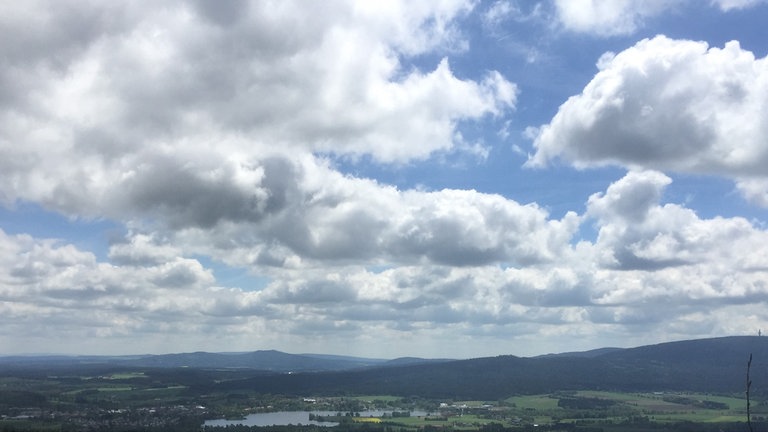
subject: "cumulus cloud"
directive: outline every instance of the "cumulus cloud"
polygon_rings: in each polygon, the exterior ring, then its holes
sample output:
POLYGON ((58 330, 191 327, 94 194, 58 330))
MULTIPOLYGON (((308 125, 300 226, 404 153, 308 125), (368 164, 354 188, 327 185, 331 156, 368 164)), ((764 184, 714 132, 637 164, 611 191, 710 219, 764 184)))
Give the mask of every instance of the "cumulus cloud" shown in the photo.
MULTIPOLYGON (((558 257, 569 248, 570 239, 578 228, 579 218, 574 212, 559 220, 551 220, 545 210, 533 204, 523 205, 498 195, 462 190, 401 190, 369 180, 345 176, 309 156, 300 162, 281 159, 272 162, 281 169, 265 169, 261 184, 266 198, 263 211, 253 211, 250 218, 222 219, 216 225, 189 223, 180 228, 169 226, 165 232, 170 239, 202 254, 209 255, 235 266, 312 267, 318 265, 344 265, 352 263, 409 263, 414 261, 461 266, 500 263, 518 265, 549 261, 558 257)), ((225 206, 218 210, 219 215, 227 214, 225 206)))
MULTIPOLYGON (((416 6, 393 2, 383 5, 331 2, 309 6, 286 2, 278 6, 235 1, 216 11, 201 3, 170 2, 162 8, 98 5, 81 16, 78 5, 58 2, 49 9, 45 2, 9 5, 0 28, 10 31, 38 21, 45 33, 12 32, 18 43, 5 47, 7 60, 0 71, 0 86, 11 95, 0 103, 0 199, 7 205, 27 200, 72 217, 105 218, 126 222, 140 231, 164 230, 163 236, 195 237, 220 252, 242 247, 249 264, 284 265, 302 259, 370 259, 383 246, 385 257, 399 253, 458 264, 465 258, 435 253, 450 235, 465 240, 466 262, 541 258, 536 251, 510 252, 522 231, 499 241, 481 225, 477 230, 430 204, 448 192, 431 194, 422 208, 406 201, 421 198, 367 182, 350 180, 330 170, 312 154, 324 153, 342 157, 368 156, 380 162, 402 163, 443 151, 477 151, 477 144, 465 142, 457 131, 458 123, 501 114, 514 107, 518 89, 498 72, 490 71, 479 81, 456 78, 445 58, 428 71, 401 67, 401 59, 427 52, 447 52, 464 49, 452 21, 472 7, 467 2, 455 1, 416 6), (419 228, 412 219, 396 227, 383 215, 393 207, 423 212, 446 223, 445 231, 431 234, 428 222, 419 228), (308 171, 322 172, 322 179, 310 179, 308 171), (411 240, 398 239, 410 229, 411 240)), ((116 262, 154 261, 156 256, 137 254, 138 242, 130 250, 115 244, 111 253, 116 262)), ((532 215, 541 226, 544 216, 537 209, 520 209, 532 215)))
POLYGON ((765 270, 760 262, 768 253, 768 249, 762 244, 767 238, 766 233, 742 218, 717 218, 706 220, 701 219, 691 210, 675 204, 661 204, 662 191, 672 180, 657 171, 629 172, 625 177, 610 186, 605 193, 591 196, 588 203, 588 215, 596 220, 599 231, 596 247, 602 264, 608 268, 631 270, 655 270, 708 263, 720 269, 728 268, 749 273, 765 270))
POLYGON ((181 250, 173 246, 155 238, 157 236, 150 234, 132 234, 127 236, 124 240, 111 245, 109 249, 108 256, 111 262, 120 265, 135 265, 139 266, 148 265, 154 265, 169 261, 173 258, 181 255, 181 250))
MULTIPOLYGON (((456 78, 446 58, 429 70, 401 67, 401 59, 431 51, 448 53, 462 48, 462 39, 451 22, 472 7, 466 2, 452 1, 416 6, 393 2, 381 5, 334 2, 312 5, 284 2, 279 8, 265 3, 235 2, 214 10, 202 3, 169 2, 162 8, 145 8, 140 4, 122 5, 33 2, 7 6, 0 27, 12 43, 3 45, 5 62, 0 70, 0 127, 0 201, 8 205, 20 200, 41 203, 44 207, 73 217, 108 218, 180 229, 263 221, 302 195, 290 159, 321 152, 339 157, 368 157, 386 163, 403 163, 443 151, 478 151, 478 144, 465 142, 457 131, 459 123, 502 114, 515 106, 517 87, 497 72, 491 70, 479 81, 456 78), (21 31, 30 24, 45 30, 41 32, 21 31)), ((291 248, 314 247, 298 245, 294 238, 291 248)))
MULTIPOLYGON (((174 257, 155 265, 129 266, 117 266, 98 262, 94 255, 54 240, 38 240, 25 235, 12 236, 0 231, 0 249, 2 253, 3 273, 0 291, 8 310, 26 314, 31 309, 35 309, 36 313, 71 314, 74 321, 82 320, 84 315, 100 317, 91 325, 109 325, 105 318, 109 310, 122 311, 128 309, 142 313, 154 313, 159 304, 169 305, 178 293, 170 297, 168 290, 194 291, 210 285, 213 281, 211 273, 194 260, 174 257), (168 296, 165 301, 158 302, 157 298, 168 296)), ((179 301, 173 308, 183 308, 183 302, 179 301)))
POLYGON ((467 48, 453 21, 472 7, 465 1, 413 5, 393 2, 382 5, 336 2, 311 5, 283 2, 279 6, 236 1, 215 9, 202 2, 169 2, 162 7, 93 5, 86 15, 71 3, 8 5, 0 26, 18 43, 4 45, 6 62, 0 72, 0 131, 0 199, 7 205, 26 200, 75 218, 111 218, 130 227, 126 238, 111 245, 105 262, 99 262, 94 255, 55 241, 6 236, 9 284, 3 284, 5 318, 26 324, 25 334, 44 334, 44 328, 30 321, 59 322, 62 330, 116 340, 139 333, 161 345, 162 335, 287 334, 361 328, 360 320, 394 331, 391 325, 414 313, 413 330, 432 320, 455 323, 468 322, 460 303, 473 294, 458 281, 433 281, 450 266, 517 265, 547 262, 566 254, 579 218, 574 214, 552 221, 543 209, 490 194, 456 190, 400 190, 374 181, 341 175, 320 153, 333 157, 368 157, 377 162, 404 163, 444 152, 479 148, 458 134, 459 123, 502 115, 516 106, 517 87, 494 70, 477 80, 458 78, 445 58, 425 70, 401 66, 409 57, 427 53, 450 54, 467 48), (263 292, 217 286, 212 272, 191 256, 198 254, 272 278, 263 292), (400 265, 414 262, 436 268, 370 273, 366 265, 400 265), (32 22, 45 33, 22 32, 32 22), (414 278, 434 287, 423 291, 414 278), (406 287, 393 292, 388 282, 406 287), (328 268, 340 269, 332 278, 328 268))
POLYGON ((433 50, 451 52, 461 40, 450 22, 471 6, 459 1, 414 7, 395 2, 375 6, 341 2, 310 5, 286 2, 279 7, 266 3, 232 2, 228 8, 214 11, 197 3, 170 2, 162 8, 145 8, 140 4, 122 5, 31 2, 8 6, 1 25, 6 43, 0 83, 4 96, 0 114, 4 184, 14 184, 1 192, 4 202, 22 199, 43 201, 53 209, 74 212, 83 204, 70 202, 74 183, 89 185, 88 193, 97 194, 121 193, 104 189, 143 169, 174 170, 167 175, 184 175, 185 169, 195 168, 204 149, 216 148, 215 154, 239 154, 244 160, 280 149, 356 156, 369 155, 379 161, 399 163, 454 149, 457 123, 503 112, 515 105, 516 87, 493 70, 481 82, 456 78, 446 59, 426 71, 402 68, 400 59, 433 50), (193 159, 168 168, 149 158, 173 155, 176 160, 190 154, 193 159), (44 180, 30 175, 34 166, 48 173, 44 180), (32 33, 21 30, 30 26, 46 30, 32 33))
POLYGON ((580 167, 615 165, 630 167, 643 167, 689 173, 723 175, 743 184, 748 197, 758 197, 762 194, 758 188, 765 176, 764 166, 768 163, 768 149, 765 145, 768 133, 763 120, 766 114, 764 101, 768 94, 768 61, 764 58, 756 59, 751 52, 741 49, 738 42, 729 42, 722 48, 710 47, 705 43, 657 37, 646 39, 617 54, 605 54, 599 63, 600 70, 580 94, 569 98, 560 108, 550 123, 541 127, 534 141, 536 152, 527 163, 532 166, 542 166, 558 158, 580 167))
POLYGON ((706 325, 716 332, 732 327, 717 306, 755 312, 751 304, 768 300, 768 285, 763 282, 768 268, 763 264, 768 256, 768 233, 742 218, 703 219, 682 206, 663 202, 664 190, 671 182, 669 177, 655 171, 632 171, 600 193, 594 194, 587 203, 587 212, 577 223, 593 223, 599 232, 595 242, 584 241, 558 250, 559 259, 536 262, 523 266, 480 265, 459 267, 442 265, 400 266, 376 272, 357 267, 340 267, 330 275, 326 269, 305 269, 267 287, 260 295, 271 302, 297 304, 306 316, 323 316, 327 322, 355 322, 367 329, 403 320, 408 322, 407 330, 423 334, 430 325, 435 329, 427 333, 438 338, 439 328, 451 328, 455 336, 474 334, 482 328, 485 339, 502 338, 523 329, 553 338, 566 323, 571 332, 589 337, 596 332, 617 332, 641 341, 641 334, 632 335, 632 328, 650 329, 678 337, 696 334, 706 325))
MULTIPOLYGON (((375 164, 409 164, 443 153, 491 154, 482 144, 462 137, 463 124, 501 120, 517 106, 518 87, 494 69, 469 78, 454 71, 449 57, 469 47, 456 23, 476 5, 473 1, 264 3, 233 1, 214 7, 204 1, 118 4, 38 1, 0 4, 0 54, 5 60, 0 68, 0 202, 8 207, 29 202, 74 219, 110 219, 126 230, 103 257, 59 240, 0 232, 0 344, 21 351, 72 351, 71 340, 83 341, 82 352, 125 352, 139 338, 145 350, 243 350, 264 347, 349 352, 349 341, 369 342, 366 355, 391 355, 387 342, 410 355, 434 355, 440 344, 461 343, 481 354, 498 354, 510 336, 536 354, 542 336, 561 349, 580 349, 575 340, 642 341, 641 328, 668 335, 695 334, 697 325, 725 334, 735 328, 729 317, 735 311, 758 323, 766 313, 751 305, 766 302, 767 232, 743 218, 702 219, 690 209, 663 200, 671 178, 653 169, 725 175, 735 180, 746 197, 766 203, 764 129, 765 63, 733 42, 722 48, 658 37, 600 59, 600 70, 583 92, 566 102, 549 125, 528 129, 537 149, 528 164, 542 166, 557 158, 581 167, 618 165, 630 168, 628 175, 588 198, 585 212, 552 216, 543 205, 521 203, 501 195, 460 189, 404 189, 339 172, 336 163, 361 160, 375 164), (215 276, 229 266, 263 279, 254 290, 225 284, 215 276), (594 225, 597 238, 576 240, 585 223, 594 225)), ((664 8, 657 2, 585 5, 589 18, 563 1, 556 6, 572 30, 624 35, 664 8)), ((494 2, 481 18, 488 27, 503 21, 540 19, 538 5, 525 14, 512 2, 494 2)))
MULTIPOLYGON (((492 264, 458 265, 428 259, 417 265, 396 265, 376 271, 360 261, 332 266, 281 267, 271 270, 272 280, 260 291, 218 286, 211 272, 194 259, 181 257, 165 238, 135 232, 109 250, 112 263, 99 262, 93 255, 61 242, 0 233, 2 315, 8 332, 24 323, 31 338, 43 337, 42 322, 56 322, 58 330, 96 337, 116 343, 135 334, 160 345, 168 334, 184 335, 186 343, 248 348, 250 335, 265 341, 263 334, 280 334, 283 340, 310 344, 326 335, 346 334, 345 339, 363 342, 373 333, 384 340, 397 339, 413 352, 420 352, 418 341, 502 341, 512 336, 521 341, 534 334, 567 344, 572 337, 596 338, 597 333, 644 343, 648 334, 633 334, 633 329, 652 329, 673 338, 699 334, 704 326, 717 333, 735 330, 725 309, 762 319, 753 305, 767 302, 768 233, 742 218, 702 219, 689 209, 662 201, 670 178, 655 171, 633 171, 589 199, 586 214, 567 224, 593 223, 598 230, 597 240, 568 244, 569 235, 556 239, 553 259, 534 261, 521 266, 492 264)), ((526 218, 507 214, 526 210, 494 196, 461 195, 461 201, 474 202, 460 207, 453 199, 454 190, 402 199, 420 210, 414 214, 453 218, 451 212, 461 212, 456 220, 468 221, 463 233, 474 231, 496 219, 504 226, 526 218)), ((518 241, 535 251, 548 240, 537 234, 518 241)), ((425 237, 418 226, 397 219, 393 227, 410 227, 416 237, 425 237)), ((532 215, 546 224, 559 223, 536 210, 532 215)), ((327 193, 317 199, 331 204, 338 195, 327 193)), ((338 208, 356 200, 347 196, 344 201, 335 200, 338 208)), ((488 242, 467 234, 466 242, 488 242)), ((536 224, 521 226, 521 230, 539 229, 536 224)), ((448 232, 455 229, 437 222, 448 232)), ((429 233, 439 237, 439 229, 429 233)))
POLYGON ((758 311, 768 300, 768 286, 764 281, 766 267, 762 262, 768 255, 768 233, 743 218, 722 218, 702 219, 691 210, 675 204, 663 202, 664 190, 670 183, 670 178, 658 172, 648 171, 632 171, 600 193, 594 194, 588 201, 585 223, 593 223, 599 234, 595 242, 581 242, 576 247, 576 253, 565 267, 570 271, 568 278, 561 278, 559 284, 550 283, 541 293, 545 295, 558 286, 570 293, 570 301, 547 309, 569 319, 588 335, 598 327, 611 331, 621 328, 627 338, 641 341, 648 332, 657 332, 667 337, 690 338, 692 334, 718 334, 744 330, 748 324, 736 325, 724 316, 737 311, 742 316, 751 316, 750 323, 758 322, 765 315, 758 311))
MULTIPOLYGON (((134 261, 123 266, 98 261, 94 255, 56 240, 33 238, 27 235, 10 235, 0 230, 0 297, 1 323, 0 340, 14 340, 17 348, 23 350, 27 343, 31 347, 45 342, 48 349, 70 352, 73 340, 82 341, 76 347, 95 352, 126 352, 125 339, 134 346, 136 337, 161 340, 168 336, 199 332, 204 335, 206 326, 220 325, 224 328, 237 324, 234 320, 220 320, 207 313, 223 290, 215 286, 212 272, 195 260, 176 256, 159 259, 164 253, 130 255, 151 255, 153 263, 144 260, 134 261)), ((146 238, 140 237, 135 243, 137 249, 147 250, 146 238)))

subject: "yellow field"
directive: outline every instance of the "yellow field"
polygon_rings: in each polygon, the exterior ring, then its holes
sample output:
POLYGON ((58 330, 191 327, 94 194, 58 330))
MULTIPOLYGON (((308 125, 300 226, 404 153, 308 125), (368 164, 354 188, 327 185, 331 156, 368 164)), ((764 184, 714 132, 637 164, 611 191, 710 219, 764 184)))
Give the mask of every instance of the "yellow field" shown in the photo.
POLYGON ((381 423, 382 419, 381 418, 373 417, 357 417, 352 420, 356 423, 381 423))

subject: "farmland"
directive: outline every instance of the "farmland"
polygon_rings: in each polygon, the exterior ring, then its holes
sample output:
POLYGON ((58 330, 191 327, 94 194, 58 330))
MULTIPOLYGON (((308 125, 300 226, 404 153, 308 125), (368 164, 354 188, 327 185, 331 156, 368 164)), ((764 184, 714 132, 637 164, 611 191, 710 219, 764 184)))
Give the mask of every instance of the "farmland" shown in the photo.
MULTIPOLYGON (((7 376, 0 379, 0 430, 56 431, 99 430, 205 430, 209 432, 235 428, 282 430, 289 425, 277 425, 258 428, 246 426, 202 426, 205 420, 218 418, 243 419, 261 413, 279 411, 338 412, 325 420, 338 423, 337 430, 403 431, 434 430, 527 430, 534 427, 543 430, 635 430, 639 427, 657 430, 675 430, 694 425, 701 430, 716 430, 746 423, 746 401, 742 395, 721 395, 681 392, 615 392, 588 390, 512 396, 498 400, 461 400, 424 398, 419 396, 375 395, 330 396, 321 394, 285 395, 262 393, 255 389, 232 392, 210 391, 209 382, 232 379, 239 374, 228 371, 172 371, 148 369, 115 371, 99 374, 88 374, 7 376), (385 413, 376 417, 359 415, 368 410, 378 410, 385 413)), ((757 424, 764 423, 768 413, 768 407, 764 401, 753 401, 752 420, 757 424)))

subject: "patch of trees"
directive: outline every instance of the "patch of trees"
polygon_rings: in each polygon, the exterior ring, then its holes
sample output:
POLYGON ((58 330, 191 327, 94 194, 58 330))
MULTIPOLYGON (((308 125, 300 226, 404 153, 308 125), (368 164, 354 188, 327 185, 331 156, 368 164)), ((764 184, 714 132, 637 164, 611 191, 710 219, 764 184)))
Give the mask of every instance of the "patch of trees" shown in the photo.
POLYGON ((595 410, 606 409, 615 405, 617 403, 612 400, 598 398, 584 397, 563 397, 558 399, 558 406, 565 409, 588 410, 595 410))

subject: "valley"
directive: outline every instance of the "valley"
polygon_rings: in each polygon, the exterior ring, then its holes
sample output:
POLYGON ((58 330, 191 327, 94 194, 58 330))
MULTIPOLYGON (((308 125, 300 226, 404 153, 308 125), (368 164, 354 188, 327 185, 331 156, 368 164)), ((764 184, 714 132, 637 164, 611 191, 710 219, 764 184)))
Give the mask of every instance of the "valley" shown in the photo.
MULTIPOLYGON (((382 431, 482 430, 487 432, 506 430, 745 430, 747 418, 760 430, 766 430, 768 414, 768 338, 734 337, 679 342, 597 353, 593 356, 576 354, 523 358, 508 356, 462 360, 415 360, 394 364, 381 363, 360 365, 361 361, 342 359, 348 367, 326 362, 324 370, 285 371, 268 369, 253 362, 252 367, 191 366, 163 361, 164 367, 125 363, 125 359, 72 358, 60 359, 0 358, 0 431, 146 431, 289 430, 382 431), (746 358, 752 352, 754 360, 750 367, 752 384, 749 418, 745 391, 746 358), (292 420, 265 424, 259 415, 288 412, 292 420)), ((200 355, 175 355, 174 359, 182 363, 200 355)), ((280 356, 290 359, 292 354, 271 352, 271 361, 280 356)), ((301 358, 293 358, 293 366, 301 364, 301 358)))

